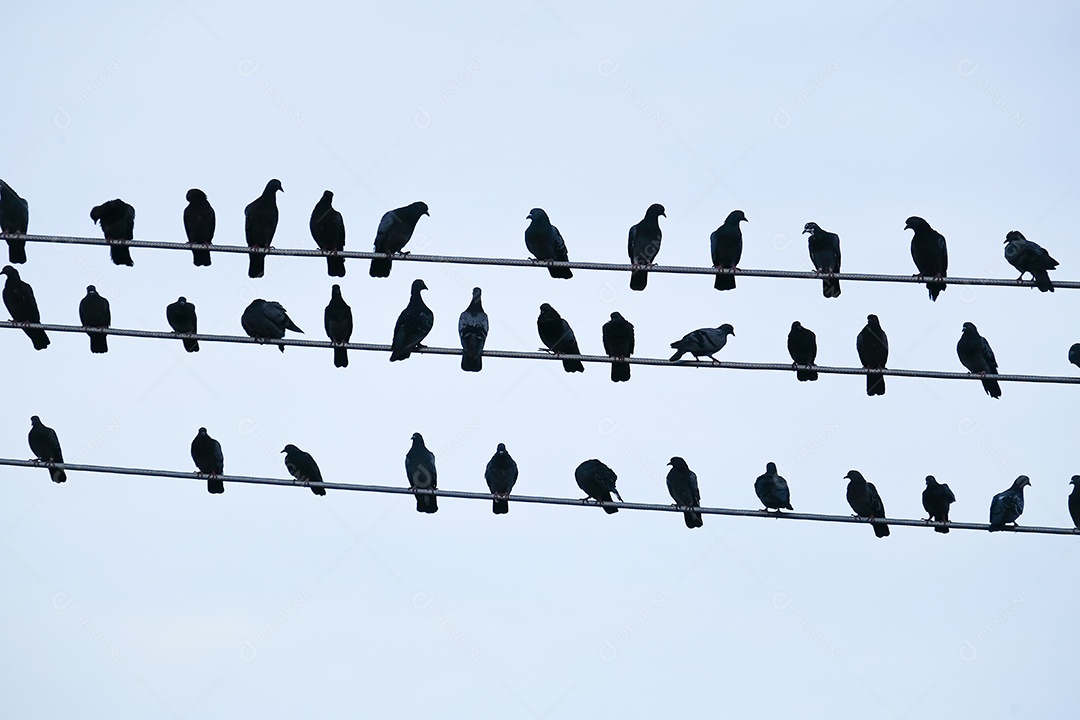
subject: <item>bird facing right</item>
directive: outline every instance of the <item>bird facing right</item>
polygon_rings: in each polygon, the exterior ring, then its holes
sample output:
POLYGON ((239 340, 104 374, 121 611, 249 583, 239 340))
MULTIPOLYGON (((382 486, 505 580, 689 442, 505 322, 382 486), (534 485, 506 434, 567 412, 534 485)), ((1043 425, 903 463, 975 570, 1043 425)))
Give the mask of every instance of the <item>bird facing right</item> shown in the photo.
MULTIPOLYGON (((28 202, 18 195, 4 180, 0 179, 0 231, 14 235, 26 235, 28 228, 28 202)), ((9 253, 9 262, 19 264, 26 263, 25 240, 8 239, 9 253)))
POLYGON ((1004 530, 1009 523, 1016 527, 1016 522, 1024 509, 1024 487, 1031 485, 1029 478, 1025 475, 1019 475, 1010 488, 994 496, 991 502, 989 517, 989 531, 992 532, 1004 530))
POLYGON ((732 324, 725 323, 716 328, 701 328, 685 335, 679 340, 670 344, 670 347, 677 351, 668 360, 672 362, 677 362, 687 353, 692 354, 697 361, 702 357, 708 357, 715 363, 721 362, 713 356, 725 347, 729 336, 735 336, 732 324))
POLYGON ((666 216, 664 207, 659 204, 652 204, 647 210, 643 219, 638 223, 630 228, 628 240, 628 252, 631 264, 637 268, 631 271, 630 286, 631 290, 640 291, 646 289, 648 278, 648 267, 652 266, 661 246, 662 234, 658 221, 659 216, 666 216))
MULTIPOLYGON (((715 230, 710 236, 711 259, 714 269, 737 269, 743 250, 743 240, 740 223, 748 221, 742 210, 733 210, 726 218, 722 225, 715 230)), ((727 290, 736 288, 735 274, 717 273, 714 283, 714 288, 718 290, 727 290)))
POLYGON ((1080 531, 1080 475, 1073 475, 1069 483, 1074 486, 1068 500, 1068 507, 1070 515, 1078 531, 1080 531))
POLYGON ((403 360, 409 358, 414 350, 422 347, 421 343, 433 327, 434 318, 432 310, 425 304, 420 292, 428 288, 422 279, 415 279, 412 284, 410 294, 410 300, 406 307, 400 314, 396 322, 391 345, 391 354, 389 358, 391 362, 403 360))
POLYGON ((245 207, 245 232, 246 244, 253 250, 249 254, 249 266, 248 277, 259 278, 264 276, 265 264, 265 254, 261 251, 270 247, 277 227, 279 214, 276 202, 276 192, 284 192, 280 180, 272 179, 266 185, 261 195, 245 207))

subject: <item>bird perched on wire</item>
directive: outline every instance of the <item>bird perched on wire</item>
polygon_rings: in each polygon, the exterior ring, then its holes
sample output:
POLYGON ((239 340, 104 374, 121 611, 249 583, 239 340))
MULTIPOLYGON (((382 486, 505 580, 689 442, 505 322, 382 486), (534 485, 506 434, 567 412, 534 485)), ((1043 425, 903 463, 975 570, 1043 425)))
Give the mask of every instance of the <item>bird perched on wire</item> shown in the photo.
MULTIPOLYGON (((794 364, 799 365, 813 366, 815 362, 817 353, 816 336, 812 331, 804 327, 797 321, 792 323, 787 340, 787 347, 794 364)), ((798 381, 816 381, 819 373, 815 370, 796 369, 798 381)))
MULTIPOLYGON (((962 334, 957 346, 957 353, 960 360, 969 372, 982 375, 998 373, 998 366, 993 352, 988 342, 981 336, 973 323, 965 322, 962 327, 962 334)), ((982 385, 987 394, 996 399, 1001 397, 1001 387, 996 379, 982 379, 982 385)))
POLYGON ((472 296, 469 306, 459 315, 458 332, 462 350, 461 369, 468 372, 479 372, 482 368, 482 357, 488 333, 489 325, 488 317, 482 305, 481 290, 478 286, 472 289, 472 296))
POLYGON ((421 296, 421 291, 428 288, 422 279, 417 279, 412 282, 410 300, 405 309, 400 313, 395 326, 391 347, 390 362, 408 359, 414 350, 422 347, 421 343, 432 329, 434 317, 432 311, 424 302, 421 296))
MULTIPOLYGON (((56 432, 42 423, 37 415, 31 417, 31 429, 28 436, 29 447, 39 462, 64 464, 61 447, 56 432)), ((51 480, 55 483, 64 483, 67 478, 65 469, 53 467, 49 469, 51 480)))
POLYGON ((790 501, 790 491, 786 479, 779 475, 775 463, 767 462, 766 472, 755 480, 755 492, 759 499, 767 510, 774 509, 778 511, 782 509, 793 510, 790 501))
MULTIPOLYGON (((581 355, 573 330, 569 325, 551 305, 545 303, 540 306, 540 311, 537 322, 537 327, 539 335, 546 348, 556 356, 565 355, 581 355)), ((570 373, 584 371, 584 364, 578 359, 562 359, 564 371, 570 373)))
POLYGON ((488 462, 485 471, 485 479, 489 489, 493 496, 493 514, 507 514, 509 509, 508 498, 518 478, 518 468, 516 463, 507 451, 505 444, 499 442, 496 452, 488 462))
POLYGON ((1005 242, 1004 255, 1007 261, 1021 273, 1016 282, 1021 283, 1026 272, 1031 274, 1037 288, 1042 292, 1054 292, 1054 286, 1047 272, 1057 268, 1058 263, 1046 250, 1036 243, 1027 240, 1020 231, 1013 230, 1007 233, 1005 242))
POLYGON ((608 356, 617 359, 611 363, 611 381, 616 382, 629 381, 631 374, 630 362, 624 361, 633 354, 635 342, 634 326, 617 311, 610 314, 610 320, 602 326, 602 338, 605 351, 608 356))
POLYGON ((618 512, 618 508, 607 504, 612 502, 612 494, 619 502, 623 501, 616 488, 617 477, 614 471, 604 463, 597 459, 592 459, 582 462, 575 470, 575 479, 579 487, 588 495, 583 501, 594 500, 601 505, 607 514, 613 514, 618 512))
POLYGON ((290 474, 299 482, 309 486, 314 494, 320 496, 325 496, 326 490, 322 487, 311 486, 311 483, 324 483, 320 469, 310 454, 291 444, 287 444, 281 452, 285 454, 284 463, 290 474))
POLYGON ((939 533, 948 533, 949 510, 951 505, 956 499, 948 484, 939 483, 933 475, 927 475, 926 480, 926 486, 922 494, 922 503, 925 510, 928 514, 927 522, 932 521, 941 522, 945 525, 935 527, 935 531, 939 533))
POLYGON ((565 279, 572 278, 573 274, 570 268, 551 266, 551 261, 568 261, 568 253, 565 242, 558 229, 552 224, 546 212, 540 208, 533 208, 526 217, 532 221, 525 231, 525 243, 528 250, 537 262, 547 262, 550 276, 554 278, 565 279))
POLYGON ((683 458, 676 456, 671 458, 668 464, 671 468, 666 477, 667 488, 676 506, 684 508, 684 520, 687 527, 691 529, 702 527, 703 523, 702 512, 690 508, 700 508, 700 494, 696 473, 690 470, 686 462, 683 458))
POLYGON ((1073 475, 1069 483, 1074 486, 1068 500, 1068 507, 1070 515, 1076 528, 1080 531, 1080 475, 1073 475))
MULTIPOLYGON (((32 287, 21 279, 19 272, 8 264, 3 267, 0 273, 6 276, 6 280, 2 295, 4 303, 8 310, 13 322, 25 324, 30 323, 37 324, 41 322, 40 315, 32 287)), ((49 346, 50 341, 44 330, 36 328, 24 328, 24 332, 31 340, 35 350, 42 350, 49 346)))
POLYGON ((1030 486, 1030 479, 1025 475, 1019 475, 1010 488, 994 496, 991 501, 989 517, 989 532, 1005 530, 1007 525, 1012 524, 1014 528, 1017 526, 1016 521, 1024 510, 1024 487, 1030 486))
POLYGON ((245 207, 245 231, 246 243, 252 250, 249 254, 249 266, 248 277, 259 278, 264 276, 265 264, 265 253, 260 251, 270 248, 277 227, 279 215, 276 203, 276 192, 283 192, 281 181, 272 178, 266 185, 261 195, 245 207))
MULTIPOLYGON (((80 301, 79 312, 81 324, 87 328, 109 328, 111 324, 111 313, 109 303, 107 299, 98 294, 94 285, 89 285, 87 289, 87 295, 80 301)), ((90 339, 90 349, 92 353, 101 354, 108 353, 107 334, 100 332, 87 332, 90 339)))
POLYGON ((630 286, 631 290, 640 291, 646 289, 648 278, 648 267, 653 265, 661 246, 662 234, 658 221, 659 216, 666 216, 663 205, 653 203, 647 210, 643 219, 629 229, 628 252, 631 264, 636 267, 631 271, 630 286))
MULTIPOLYGON (((405 255, 403 248, 411 240, 420 217, 429 214, 427 205, 422 202, 414 202, 409 205, 386 212, 381 219, 374 242, 374 252, 383 253, 390 255, 405 255)), ((388 277, 392 267, 392 257, 372 258, 369 273, 371 277, 388 277)))
POLYGON ((192 458, 199 472, 207 475, 207 489, 210 494, 224 494, 224 487, 223 482, 218 476, 224 473, 222 448, 220 442, 208 435, 206 427, 200 427, 196 436, 192 441, 190 450, 192 458))
POLYGON ((345 259, 336 253, 343 251, 345 246, 345 229, 341 213, 332 207, 333 192, 326 190, 315 206, 311 215, 309 226, 310 232, 318 247, 323 251, 333 253, 326 256, 328 275, 332 277, 345 277, 345 259))
POLYGON ((115 265, 134 266, 127 242, 133 239, 133 229, 135 218, 135 212, 134 207, 119 199, 113 199, 91 209, 90 218, 100 225, 105 239, 110 243, 110 257, 115 265))
MULTIPOLYGON (((304 333, 289 317, 285 309, 280 303, 273 301, 266 301, 259 298, 252 301, 243 312, 241 319, 241 326, 249 336, 261 342, 268 340, 279 340, 283 338, 286 330, 304 333)), ((285 348, 284 344, 279 344, 279 351, 284 352, 285 348)))
POLYGON ((351 339, 353 328, 353 317, 351 307, 344 301, 339 284, 333 284, 332 289, 332 296, 324 311, 324 329, 331 342, 342 346, 334 348, 334 367, 348 367, 348 349, 343 345, 351 339))
MULTIPOLYGON (((881 327, 878 317, 871 313, 867 318, 867 324, 859 333, 856 339, 856 349, 863 368, 868 369, 885 369, 889 351, 887 336, 881 327)), ((875 373, 868 373, 866 377, 866 391, 868 396, 885 395, 885 382, 884 375, 875 373)))
MULTIPOLYGON (((840 239, 838 235, 824 230, 814 222, 807 222, 804 227, 803 234, 809 234, 808 243, 809 254, 817 273, 839 273, 841 269, 841 260, 840 239)), ((840 280, 833 278, 823 278, 823 295, 827 298, 839 297, 841 293, 840 280)))
MULTIPOLYGON (((216 214, 209 202, 205 192, 197 188, 187 190, 186 197, 189 204, 185 209, 183 215, 185 229, 189 244, 196 245, 210 245, 215 232, 216 224, 216 214)), ((212 265, 211 252, 206 248, 192 247, 193 260, 194 266, 208 266, 212 265)))
MULTIPOLYGON (((844 477, 849 480, 846 493, 847 501, 857 516, 872 519, 882 519, 886 517, 886 512, 879 494, 873 483, 868 482, 859 471, 852 470, 844 477)), ((873 527, 876 537, 886 537, 891 533, 887 523, 873 523, 873 527)))
POLYGON ((917 278, 929 276, 937 282, 927 282, 930 299, 935 302, 940 293, 946 289, 946 284, 940 281, 947 276, 948 259, 946 241, 943 235, 932 228, 927 221, 920 217, 912 216, 906 220, 905 229, 912 229, 914 232, 911 243, 911 254, 918 271, 917 278))
MULTIPOLYGON (((10 235, 27 235, 28 223, 28 202, 21 197, 4 181, 0 178, 0 231, 10 235)), ((7 242, 9 250, 9 262, 19 264, 26 263, 25 240, 8 238, 7 242)))
MULTIPOLYGON (((740 223, 748 221, 742 210, 733 210, 727 217, 722 225, 710 235, 710 240, 712 263, 715 269, 736 269, 741 258, 743 247, 743 241, 740 223)), ((736 282, 734 274, 717 273, 714 283, 714 288, 718 290, 727 290, 736 288, 736 282)))
MULTIPOLYGON (((437 488, 437 474, 434 454, 425 445, 423 437, 420 433, 413 433, 411 437, 412 444, 405 458, 405 468, 410 488, 417 489, 429 489, 433 490, 437 488)), ((416 512, 432 514, 438 511, 437 495, 425 493, 416 493, 416 512)))
POLYGON ((1080 343, 1076 343, 1069 347, 1068 358, 1069 362, 1080 368, 1080 343))
MULTIPOLYGON (((166 319, 173 331, 180 334, 198 334, 196 307, 181 295, 176 302, 169 304, 166 308, 166 319)), ((197 339, 189 338, 183 338, 184 349, 188 352, 198 352, 200 348, 197 339)))
POLYGON ((668 360, 672 362, 677 362, 687 353, 692 354, 697 361, 702 357, 708 357, 714 362, 720 362, 713 356, 726 346, 728 337, 735 335, 732 324, 725 323, 716 328, 700 328, 685 335, 679 340, 670 344, 670 347, 677 351, 668 360))

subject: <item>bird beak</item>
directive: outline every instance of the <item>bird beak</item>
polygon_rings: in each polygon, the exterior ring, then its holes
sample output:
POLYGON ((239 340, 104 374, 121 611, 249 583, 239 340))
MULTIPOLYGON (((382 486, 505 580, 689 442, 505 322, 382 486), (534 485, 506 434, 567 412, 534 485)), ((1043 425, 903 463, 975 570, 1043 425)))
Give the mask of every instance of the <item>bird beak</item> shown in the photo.
POLYGON ((904 227, 904 229, 912 229, 909 223, 906 223, 904 227))

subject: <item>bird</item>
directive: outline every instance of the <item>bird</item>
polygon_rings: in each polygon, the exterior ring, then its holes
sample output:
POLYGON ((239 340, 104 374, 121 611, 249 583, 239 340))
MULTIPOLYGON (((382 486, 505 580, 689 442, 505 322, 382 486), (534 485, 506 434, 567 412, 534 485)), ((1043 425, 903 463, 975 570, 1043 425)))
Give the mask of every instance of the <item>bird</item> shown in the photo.
MULTIPOLYGON (((797 321, 792 323, 787 340, 787 347, 794 364, 811 366, 815 364, 817 350, 816 335, 797 321)), ((815 381, 819 378, 816 370, 810 370, 796 369, 798 381, 815 381)))
MULTIPOLYGON (((867 324, 859 333, 856 339, 856 349, 863 368, 868 369, 885 369, 889 350, 887 336, 881 327, 878 317, 871 313, 867 318, 867 324)), ((866 391, 868 396, 885 395, 885 382, 884 375, 875 373, 868 373, 866 377, 866 391)))
POLYGON ((609 321, 602 326, 602 338, 605 351, 608 356, 616 359, 611 365, 611 381, 616 382, 629 381, 631 374, 630 363, 624 360, 633 354, 635 341, 634 326, 618 312, 612 312, 609 321))
POLYGON ((697 361, 702 357, 708 357, 715 362, 719 362, 713 355, 726 346, 728 336, 735 336, 732 324, 725 323, 716 328, 701 328, 685 335, 679 340, 669 345, 676 351, 668 361, 677 362, 687 353, 692 354, 697 361))
POLYGON ((988 531, 993 532, 1006 529, 1006 525, 1011 523, 1013 527, 1017 527, 1016 521, 1022 513, 1024 508, 1024 498, 1023 487, 1031 485, 1029 478, 1025 475, 1019 475, 1009 489, 995 495, 990 503, 989 524, 988 531))
MULTIPOLYGON (((550 304, 545 303, 540 306, 540 311, 537 321, 537 327, 539 335, 546 348, 556 356, 568 354, 575 355, 580 355, 580 351, 573 331, 569 325, 550 304)), ((584 365, 580 360, 572 359, 563 359, 562 364, 566 373, 584 372, 584 365)))
MULTIPOLYGON (((242 327, 249 336, 261 342, 267 340, 279 340, 283 338, 286 330, 291 330, 300 333, 304 333, 289 317, 284 307, 279 303, 258 298, 250 303, 242 314, 241 321, 242 327)), ((284 344, 279 344, 279 351, 284 352, 285 348, 284 344)))
MULTIPOLYGON (((849 480, 846 493, 847 501, 857 516, 872 519, 881 519, 887 516, 881 499, 875 486, 866 480, 859 471, 852 470, 844 477, 849 480)), ((873 527, 876 537, 887 537, 890 533, 888 525, 884 523, 873 523, 873 527)))
POLYGON ((421 344, 432 328, 434 318, 432 310, 425 304, 421 296, 421 291, 428 288, 422 279, 417 279, 412 282, 410 301, 398 317, 395 327, 391 347, 390 362, 407 359, 415 349, 423 347, 421 344))
POLYGON ((581 463, 575 470, 575 479, 578 485, 588 496, 581 501, 586 502, 591 499, 602 505, 604 511, 608 514, 618 513, 618 508, 607 504, 612 502, 612 494, 620 502, 624 502, 616 489, 617 474, 608 466, 598 459, 590 459, 581 463))
POLYGON ((552 225, 546 212, 540 208, 533 208, 526 217, 532 221, 525 231, 525 242, 527 250, 533 255, 535 260, 539 262, 547 262, 549 273, 552 278, 568 279, 573 277, 571 269, 567 267, 556 267, 551 265, 550 261, 568 261, 568 252, 562 236, 558 229, 552 225))
POLYGON ((1069 347, 1068 358, 1069 362, 1080 368, 1080 343, 1076 343, 1069 347))
POLYGON ((345 277, 345 259, 336 253, 345 249, 345 229, 341 213, 332 207, 333 192, 326 190, 314 207, 310 220, 309 226, 311 234, 317 245, 323 251, 334 253, 326 256, 328 275, 332 277, 345 277))
POLYGON ((663 205, 653 203, 647 210, 643 219, 629 229, 628 252, 631 264, 635 266, 643 266, 643 269, 635 269, 631 270, 630 285, 631 290, 640 291, 646 289, 648 278, 648 267, 652 266, 661 246, 662 232, 659 226, 658 218, 666 215, 663 205))
MULTIPOLYGON (((21 279, 19 272, 11 266, 7 265, 0 269, 0 274, 6 275, 6 280, 2 295, 4 303, 8 310, 14 323, 40 323, 40 315, 31 286, 21 279)), ((24 332, 31 340, 35 350, 42 350, 49 346, 50 341, 44 330, 33 328, 24 328, 24 332)))
MULTIPOLYGON (((26 235, 28 227, 28 202, 21 197, 4 181, 0 178, 0 231, 10 235, 26 235)), ((9 262, 16 264, 25 263, 27 259, 25 251, 25 240, 8 238, 7 242, 9 250, 9 262)))
MULTIPOLYGON (((60 444, 56 432, 43 424, 38 416, 34 415, 30 418, 31 426, 28 437, 29 446, 38 461, 49 463, 64 463, 60 444)), ((51 480, 55 483, 64 483, 67 478, 64 468, 49 468, 51 480)))
MULTIPOLYGON (((748 222, 743 210, 733 210, 727 217, 722 225, 710 235, 711 255, 714 268, 736 269, 742 255, 743 243, 740 222, 748 222)), ((718 290, 727 290, 736 288, 736 282, 734 274, 717 273, 713 287, 718 290)))
POLYGON ((938 282, 926 282, 930 299, 935 302, 940 293, 946 289, 946 283, 940 281, 947 276, 948 259, 946 241, 943 235, 932 228, 927 221, 920 217, 912 216, 906 220, 905 229, 912 229, 914 232, 911 243, 911 254, 918 271, 917 277, 921 278, 927 276, 934 278, 938 282))
MULTIPOLYGON (((166 308, 166 319, 173 331, 180 334, 197 334, 197 324, 196 307, 181 295, 176 302, 169 304, 166 308)), ((199 351, 199 344, 197 339, 189 338, 184 338, 183 343, 185 350, 190 353, 199 351)))
MULTIPOLYGON (((381 219, 374 242, 374 252, 385 253, 389 255, 408 254, 402 252, 405 245, 411 240, 415 227, 421 216, 429 214, 427 205, 423 202, 414 202, 409 205, 386 212, 381 219)), ((392 257, 372 259, 369 272, 371 277, 389 277, 392 265, 392 257)))
POLYGON ((459 337, 462 348, 461 369, 468 372, 479 372, 482 368, 482 356, 485 345, 489 327, 488 317, 482 306, 481 290, 478 286, 472 289, 472 296, 470 304, 459 316, 458 329, 459 337))
POLYGON ((272 178, 266 185, 261 195, 245 207, 245 236, 247 246, 253 250, 249 254, 248 278, 259 278, 264 276, 265 264, 265 254, 258 249, 270 248, 277 227, 279 214, 276 202, 276 192, 283 192, 281 181, 272 178))
MULTIPOLYGON (((329 339, 336 344, 344 344, 350 341, 353 330, 353 317, 351 307, 344 301, 339 284, 333 284, 331 298, 324 312, 324 329, 329 339)), ((346 347, 334 347, 334 366, 343 368, 348 366, 348 351, 346 347)))
POLYGON ((922 503, 925 510, 928 514, 927 522, 934 521, 944 523, 944 526, 935 526, 935 531, 939 533, 949 533, 948 525, 950 505, 955 501, 955 496, 947 484, 938 483, 934 476, 928 475, 926 479, 926 486, 922 494, 922 503))
MULTIPOLYGON (((676 456, 671 458, 668 464, 671 468, 666 477, 666 482, 669 493, 677 506, 683 508, 695 508, 700 507, 700 495, 697 476, 688 466, 683 458, 676 456)), ((698 510, 685 509, 684 514, 684 522, 689 529, 703 527, 702 513, 698 510)))
POLYGON ((1007 233, 1005 242, 1004 255, 1006 260, 1021 273, 1016 282, 1021 283, 1025 273, 1031 274, 1037 288, 1042 292, 1054 292, 1054 286, 1047 272, 1057 268, 1058 263, 1046 250, 1036 243, 1027 240, 1020 231, 1014 230, 1007 233))
MULTIPOLYGON (((824 230, 814 222, 807 222, 804 227, 803 234, 809 234, 808 247, 811 260, 818 273, 839 273, 841 269, 841 259, 840 240, 838 235, 824 230)), ((827 298, 839 297, 841 293, 840 280, 833 278, 824 278, 823 283, 823 295, 827 298)))
POLYGON ((769 461, 766 466, 766 472, 757 478, 754 485, 755 492, 767 511, 771 509, 779 510, 784 509, 793 510, 790 501, 790 491, 786 480, 778 474, 776 464, 769 461))
MULTIPOLYGON (((993 352, 989 344, 978 332, 975 325, 969 322, 965 322, 962 327, 962 334, 957 346, 957 353, 960 360, 969 372, 976 374, 997 374, 998 366, 993 352)), ((998 381, 993 379, 983 379, 982 384, 984 389, 989 396, 996 399, 1001 397, 1001 390, 998 381)))
POLYGON ((133 266, 130 250, 126 242, 133 239, 135 214, 134 207, 119 199, 113 199, 92 208, 90 215, 91 219, 100 225, 105 239, 110 243, 110 257, 115 265, 133 266))
MULTIPOLYGON (((414 489, 429 489, 433 490, 437 488, 437 475, 434 454, 425 446, 423 436, 419 433, 412 433, 412 444, 405 458, 405 469, 410 487, 414 489)), ((436 494, 418 493, 416 497, 416 511, 423 513, 434 513, 438 510, 436 494)))
MULTIPOLYGON (((79 308, 80 323, 87 328, 109 328, 111 323, 111 315, 109 303, 107 299, 98 294, 94 285, 88 285, 86 296, 80 301, 79 308)), ((101 354, 108 353, 107 334, 100 332, 87 332, 90 339, 90 349, 92 353, 101 354)))
POLYGON ((1074 486, 1068 500, 1068 508, 1075 527, 1080 531, 1080 475, 1073 475, 1069 483, 1074 486))
POLYGON ((485 474, 485 479, 489 489, 493 496, 493 514, 507 514, 509 509, 508 497, 518 478, 518 468, 516 463, 507 451, 504 443, 499 443, 495 453, 486 465, 485 474))
POLYGON ((210 494, 224 494, 224 487, 223 482, 218 476, 224 473, 222 448, 220 442, 208 435, 206 427, 200 427, 196 436, 191 443, 191 456, 199 472, 207 475, 207 489, 210 494))
MULTIPOLYGON (((197 188, 187 190, 186 199, 189 203, 183 214, 184 225, 189 244, 196 245, 207 245, 211 244, 216 228, 216 214, 209 202, 205 192, 197 188)), ((205 248, 192 248, 194 266, 208 266, 212 265, 211 252, 205 248)))
POLYGON ((284 463, 290 474, 300 483, 307 484, 315 495, 325 496, 326 492, 325 488, 321 487, 310 486, 311 483, 324 483, 320 469, 311 455, 292 444, 287 444, 281 452, 285 454, 284 463))

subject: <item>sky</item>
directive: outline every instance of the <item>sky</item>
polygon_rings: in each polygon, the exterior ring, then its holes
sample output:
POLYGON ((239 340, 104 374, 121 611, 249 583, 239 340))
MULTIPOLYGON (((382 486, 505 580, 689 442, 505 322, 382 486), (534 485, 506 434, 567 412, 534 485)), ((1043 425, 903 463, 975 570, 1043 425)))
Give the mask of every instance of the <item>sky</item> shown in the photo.
MULTIPOLYGON (((218 213, 216 243, 243 243, 243 209, 273 177, 283 182, 275 246, 310 248, 309 213, 327 188, 345 219, 348 250, 369 250, 382 213, 420 199, 430 205, 408 250, 439 254, 522 258, 529 209, 544 207, 577 261, 626 262, 626 232, 654 201, 666 206, 660 264, 708 265, 708 236, 734 208, 745 211, 743 267, 807 270, 806 221, 840 234, 846 272, 914 273, 905 218, 919 214, 947 238, 953 276, 1016 277, 1003 258, 1004 234, 1017 228, 1060 260, 1059 280, 1080 278, 1072 209, 1080 199, 1080 149, 1075 140, 1078 7, 1062 2, 943 4, 918 1, 760 4, 507 2, 362 4, 180 2, 22 3, 4 10, 6 111, 0 121, 0 176, 29 201, 31 233, 98 237, 89 208, 118 196, 136 207, 136 238, 182 242, 186 190, 201 187, 218 213)), ((320 716, 639 717, 662 713, 895 718, 1072 716, 1078 545, 1071 537, 898 528, 881 540, 866 526, 710 516, 693 532, 674 514, 520 505, 494 517, 487 502, 441 499, 437 515, 417 514, 412 497, 239 485, 211 497, 201 481, 76 473, 55 486, 44 469, 6 468, 0 515, 0 706, 5 717, 223 718, 320 716)), ((280 451, 289 442, 313 454, 328 482, 402 485, 411 433, 423 433, 445 489, 484 491, 483 468, 501 441, 520 465, 517 493, 580 498, 572 470, 589 457, 610 464, 626 501, 667 503, 666 462, 678 454, 698 474, 703 505, 758 509, 752 482, 772 460, 789 482, 796 511, 846 515, 844 474, 856 468, 878 487, 890 517, 918 518, 927 473, 955 490, 954 521, 985 522, 990 499, 1023 473, 1032 479, 1021 524, 1068 527, 1072 387, 1008 383, 995 401, 976 382, 888 378, 885 397, 867 398, 863 377, 829 376, 803 384, 787 373, 634 366, 631 381, 614 385, 602 364, 568 376, 557 363, 488 358, 480 374, 462 373, 455 357, 420 355, 390 365, 385 354, 352 352, 348 369, 333 368, 331 350, 209 343, 190 355, 176 342, 110 337, 108 355, 90 356, 85 335, 53 334, 51 348, 36 353, 20 331, 0 332, 8 383, 0 416, 0 456, 25 459, 31 414, 57 430, 68 462, 194 471, 188 448, 200 425, 223 444, 227 473, 287 478, 280 451)), ((645 292, 630 292, 625 273, 578 271, 566 282, 540 269, 395 263, 390 278, 374 279, 353 259, 341 287, 356 316, 354 342, 388 343, 413 279, 424 278, 435 322, 427 344, 455 347, 457 318, 479 285, 491 320, 489 349, 536 351, 538 305, 549 302, 572 324, 584 353, 602 353, 600 326, 617 310, 636 326, 638 356, 668 357, 670 343, 693 329, 731 323, 736 331, 721 360, 783 363, 792 320, 817 332, 820 364, 856 366, 855 336, 874 312, 890 338, 890 367, 962 371, 955 350, 963 322, 975 322, 1005 373, 1070 375, 1066 349, 1080 338, 1075 291, 950 287, 932 304, 922 285, 843 282, 840 298, 824 299, 818 281, 740 278, 736 290, 719 294, 708 277, 652 274, 645 292)), ((268 258, 266 278, 248 280, 244 255, 215 254, 211 268, 195 268, 187 252, 133 249, 134 268, 112 266, 104 247, 30 244, 22 275, 34 288, 44 322, 78 324, 77 305, 91 283, 111 302, 114 327, 167 330, 164 307, 182 294, 197 306, 201 332, 240 335, 240 312, 255 297, 281 302, 309 339, 323 339, 322 316, 333 283, 321 258, 268 258)))

